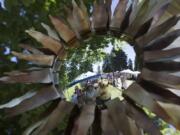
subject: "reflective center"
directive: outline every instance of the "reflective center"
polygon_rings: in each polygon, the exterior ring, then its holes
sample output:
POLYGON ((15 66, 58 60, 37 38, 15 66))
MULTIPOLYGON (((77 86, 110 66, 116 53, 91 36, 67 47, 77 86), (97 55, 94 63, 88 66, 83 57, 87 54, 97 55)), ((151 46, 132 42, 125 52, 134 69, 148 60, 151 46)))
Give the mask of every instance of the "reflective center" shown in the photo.
POLYGON ((71 83, 70 83, 65 91, 65 96, 67 100, 80 105, 86 104, 89 102, 95 101, 99 107, 104 108, 104 103, 112 99, 117 98, 123 99, 122 95, 122 91, 126 90, 137 78, 139 71, 137 71, 138 65, 136 55, 134 49, 131 45, 124 41, 115 38, 107 40, 110 37, 106 37, 105 42, 103 37, 95 37, 88 40, 85 47, 78 49, 74 51, 66 64, 66 71, 68 74, 69 79, 71 79, 71 83), (92 44, 94 40, 99 40, 99 42, 104 41, 103 44, 100 44, 99 47, 92 44))

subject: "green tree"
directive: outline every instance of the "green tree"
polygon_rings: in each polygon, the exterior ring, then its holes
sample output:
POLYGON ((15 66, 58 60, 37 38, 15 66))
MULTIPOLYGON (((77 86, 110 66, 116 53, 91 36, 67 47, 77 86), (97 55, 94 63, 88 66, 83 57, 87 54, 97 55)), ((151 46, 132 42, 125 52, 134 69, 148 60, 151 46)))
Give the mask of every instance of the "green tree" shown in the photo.
POLYGON ((117 50, 113 49, 111 55, 105 59, 103 66, 103 71, 106 72, 120 71, 128 68, 127 57, 126 53, 122 50, 117 50))

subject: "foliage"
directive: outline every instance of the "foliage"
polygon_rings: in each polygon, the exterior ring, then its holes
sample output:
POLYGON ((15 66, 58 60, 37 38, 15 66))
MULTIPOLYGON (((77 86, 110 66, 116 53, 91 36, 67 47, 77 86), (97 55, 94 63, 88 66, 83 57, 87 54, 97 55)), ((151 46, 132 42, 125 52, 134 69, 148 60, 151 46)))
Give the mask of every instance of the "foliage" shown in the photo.
POLYGON ((122 50, 117 50, 113 49, 111 54, 109 55, 111 56, 107 56, 103 66, 104 72, 120 71, 124 69, 127 69, 128 68, 127 57, 126 53, 122 50))

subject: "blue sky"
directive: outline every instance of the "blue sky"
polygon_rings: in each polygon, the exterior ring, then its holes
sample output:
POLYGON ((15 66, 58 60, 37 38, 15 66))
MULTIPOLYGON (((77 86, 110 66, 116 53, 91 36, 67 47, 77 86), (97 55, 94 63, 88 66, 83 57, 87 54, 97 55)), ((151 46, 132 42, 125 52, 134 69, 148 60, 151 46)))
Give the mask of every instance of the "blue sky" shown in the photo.
POLYGON ((1 5, 4 9, 4 0, 0 0, 1 5))

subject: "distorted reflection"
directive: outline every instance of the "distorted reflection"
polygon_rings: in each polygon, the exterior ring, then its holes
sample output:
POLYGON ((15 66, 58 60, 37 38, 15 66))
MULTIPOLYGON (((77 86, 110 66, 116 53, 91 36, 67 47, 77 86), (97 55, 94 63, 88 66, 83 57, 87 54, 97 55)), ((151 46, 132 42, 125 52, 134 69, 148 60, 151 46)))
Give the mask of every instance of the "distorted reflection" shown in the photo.
POLYGON ((102 62, 98 62, 94 64, 94 72, 90 71, 86 71, 88 72, 82 74, 77 77, 70 83, 69 87, 65 92, 65 96, 67 100, 79 105, 80 106, 82 106, 91 102, 96 102, 97 106, 100 108, 106 108, 105 103, 110 100, 116 98, 120 98, 118 99, 123 100, 122 92, 128 88, 137 78, 140 73, 139 71, 135 71, 136 67, 135 54, 134 49, 130 45, 123 41, 123 45, 120 49, 116 49, 110 45, 106 48, 104 49, 108 52, 107 55, 102 62))

